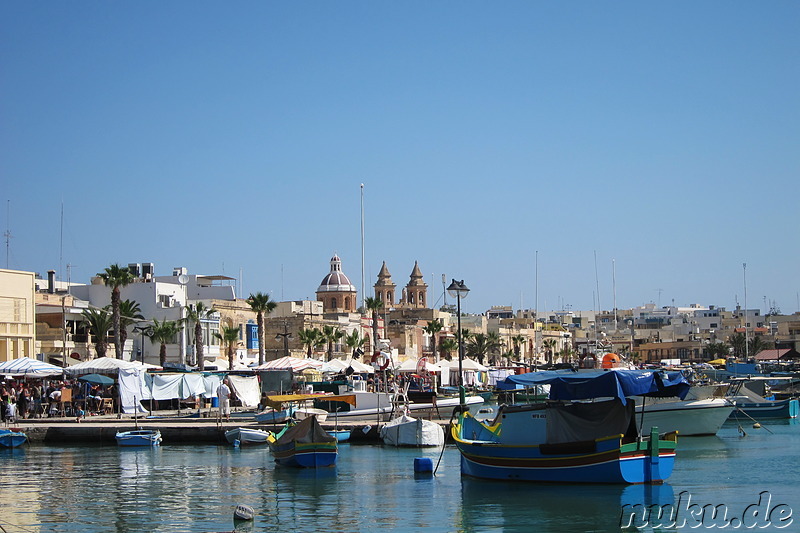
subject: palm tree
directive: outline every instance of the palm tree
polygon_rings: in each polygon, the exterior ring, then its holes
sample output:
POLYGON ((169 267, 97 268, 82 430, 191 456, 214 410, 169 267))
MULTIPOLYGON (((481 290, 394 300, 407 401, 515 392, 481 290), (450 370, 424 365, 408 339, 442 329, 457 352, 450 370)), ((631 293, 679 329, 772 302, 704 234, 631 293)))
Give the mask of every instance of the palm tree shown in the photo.
POLYGON ((216 313, 216 309, 207 307, 200 301, 195 304, 191 304, 186 307, 187 314, 186 321, 194 324, 194 337, 195 355, 199 372, 204 371, 204 347, 202 331, 202 321, 210 318, 212 314, 216 313))
POLYGON ((160 347, 159 356, 160 366, 164 366, 166 362, 166 345, 174 342, 176 335, 181 331, 182 327, 177 321, 173 321, 165 320, 159 323, 158 319, 153 319, 153 325, 144 333, 153 343, 160 342, 160 347))
POLYGON ((298 335, 300 341, 303 346, 307 348, 307 357, 311 358, 313 350, 317 348, 320 344, 321 338, 321 331, 317 328, 306 328, 299 330, 298 335))
POLYGON ((372 342, 372 346, 373 354, 379 350, 378 343, 378 321, 379 311, 383 308, 384 304, 383 301, 377 298, 368 297, 364 299, 364 304, 367 310, 371 311, 373 337, 372 342))
POLYGON ((449 360, 453 360, 451 354, 458 350, 458 342, 453 338, 447 337, 449 338, 442 339, 440 345, 440 349, 445 358, 449 360))
POLYGON ((214 333, 215 337, 219 339, 226 348, 226 350, 228 361, 228 369, 233 371, 235 349, 237 345, 239 337, 239 328, 234 326, 222 326, 222 333, 214 333))
POLYGON ((760 335, 757 335, 750 339, 748 345, 749 349, 749 353, 753 358, 760 352, 766 348, 766 344, 760 335))
POLYGON ((720 342, 712 342, 707 345, 706 351, 710 359, 722 358, 726 358, 730 354, 730 350, 728 346, 724 343, 720 342))
POLYGON ((104 272, 98 274, 106 286, 112 289, 111 295, 112 319, 114 336, 115 354, 117 359, 122 359, 122 345, 120 331, 120 287, 126 286, 134 281, 134 276, 127 267, 122 267, 117 264, 113 264, 106 268, 104 272))
POLYGON ((745 335, 742 333, 734 333, 729 337, 728 342, 732 348, 734 357, 740 357, 745 353, 746 341, 745 335))
POLYGON ((247 301, 253 311, 257 313, 258 336, 259 348, 259 365, 264 364, 264 315, 272 312, 277 307, 277 302, 271 300, 268 294, 258 292, 254 294, 251 293, 247 301))
POLYGON ((489 352, 497 347, 496 342, 488 334, 478 333, 471 336, 471 338, 468 342, 466 348, 467 354, 471 357, 476 358, 482 365, 485 358, 489 352))
POLYGON ((516 359, 518 362, 520 359, 521 347, 526 341, 526 337, 520 334, 514 336, 512 336, 511 339, 513 346, 513 352, 516 359))
POLYGON ((436 334, 440 332, 444 327, 443 321, 436 319, 433 320, 428 322, 428 323, 423 329, 423 331, 431 336, 431 341, 433 356, 433 361, 438 361, 436 349, 437 344, 436 339, 436 334))
MULTIPOLYGON (((135 324, 135 323, 143 321, 145 317, 141 313, 141 309, 137 301, 127 299, 120 302, 120 331, 121 345, 123 350, 128 337, 128 333, 127 328, 135 324)), ((111 305, 103 307, 107 311, 112 311, 111 305)))
POLYGON ((357 352, 361 350, 364 346, 365 340, 360 334, 358 330, 356 329, 349 334, 344 336, 345 343, 347 347, 351 349, 351 358, 354 359, 358 358, 357 352))
POLYGON ((88 326, 90 334, 95 338, 95 346, 97 357, 105 357, 107 352, 108 342, 108 331, 112 328, 113 324, 111 316, 107 311, 100 309, 86 309, 82 311, 83 323, 88 326))
POLYGON ((333 347, 334 343, 341 339, 345 334, 337 327, 330 325, 324 325, 322 331, 322 337, 327 344, 327 353, 328 361, 332 360, 333 351, 333 347))
POLYGON ((492 360, 496 362, 498 354, 500 353, 500 349, 504 347, 505 343, 500 336, 499 332, 491 332, 487 334, 487 338, 489 345, 489 353, 493 355, 492 360))
POLYGON ((543 340, 542 344, 545 349, 548 364, 552 364, 553 360, 554 350, 557 344, 557 340, 550 338, 543 340))

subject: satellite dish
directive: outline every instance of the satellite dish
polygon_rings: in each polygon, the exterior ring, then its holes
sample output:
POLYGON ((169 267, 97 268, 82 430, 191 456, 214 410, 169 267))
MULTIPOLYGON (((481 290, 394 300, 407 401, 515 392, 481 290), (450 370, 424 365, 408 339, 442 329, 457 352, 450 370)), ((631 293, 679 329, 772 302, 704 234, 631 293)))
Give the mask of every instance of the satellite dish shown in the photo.
POLYGON ((178 282, 183 285, 187 284, 189 280, 189 278, 187 275, 183 274, 182 274, 178 276, 178 282))

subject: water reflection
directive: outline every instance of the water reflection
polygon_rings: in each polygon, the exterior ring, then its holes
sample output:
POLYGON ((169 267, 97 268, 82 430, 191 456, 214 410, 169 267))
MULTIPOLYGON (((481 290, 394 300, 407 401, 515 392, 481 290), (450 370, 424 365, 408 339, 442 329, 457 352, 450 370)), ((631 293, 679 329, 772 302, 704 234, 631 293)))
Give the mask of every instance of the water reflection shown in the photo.
POLYGON ((620 529, 620 517, 624 505, 673 504, 674 494, 671 485, 574 485, 523 483, 511 483, 500 481, 482 480, 464 477, 461 481, 462 493, 461 520, 459 531, 484 531, 491 530, 508 532, 541 530, 568 532, 611 531, 620 529))

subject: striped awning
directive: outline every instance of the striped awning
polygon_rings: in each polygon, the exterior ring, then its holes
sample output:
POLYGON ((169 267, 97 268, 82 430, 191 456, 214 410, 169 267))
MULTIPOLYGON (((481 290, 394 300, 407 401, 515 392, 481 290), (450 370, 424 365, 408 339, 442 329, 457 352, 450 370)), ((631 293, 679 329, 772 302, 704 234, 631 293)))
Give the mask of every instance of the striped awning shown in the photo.
POLYGON ((63 372, 62 368, 51 364, 27 357, 24 357, 0 363, 0 374, 14 376, 22 376, 43 377, 57 375, 63 372))

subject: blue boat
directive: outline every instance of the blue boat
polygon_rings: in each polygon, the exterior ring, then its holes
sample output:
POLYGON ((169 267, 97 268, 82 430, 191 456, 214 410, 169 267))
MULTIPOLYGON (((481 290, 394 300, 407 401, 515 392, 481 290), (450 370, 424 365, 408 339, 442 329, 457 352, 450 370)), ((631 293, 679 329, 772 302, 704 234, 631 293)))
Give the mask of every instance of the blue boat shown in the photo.
POLYGON ((276 462, 281 465, 308 468, 326 467, 335 465, 338 457, 337 439, 324 430, 320 425, 315 416, 311 416, 296 423, 289 423, 277 434, 270 434, 268 444, 276 462))
POLYGON ((672 474, 677 438, 675 431, 660 438, 657 428, 651 428, 648 436, 641 436, 636 425, 635 404, 627 397, 654 394, 684 397, 690 386, 682 376, 619 370, 609 370, 602 372, 579 373, 571 372, 543 372, 513 376, 508 379, 521 379, 526 385, 550 384, 550 402, 532 405, 501 407, 494 422, 481 422, 468 413, 463 413, 452 427, 452 435, 461 454, 461 471, 463 475, 481 478, 540 482, 660 484, 672 474), (578 401, 599 398, 603 401, 578 401))
POLYGON ((351 436, 351 430, 333 430, 328 433, 336 438, 337 442, 345 442, 349 440, 351 436))
POLYGON ((19 431, 14 431, 7 429, 0 429, 0 446, 7 448, 14 448, 20 446, 28 440, 26 433, 19 431))
POLYGON ((788 399, 784 400, 766 400, 758 402, 746 402, 735 400, 735 408, 729 418, 738 418, 742 413, 748 417, 756 420, 767 419, 796 418, 800 409, 800 402, 796 399, 788 399))
POLYGON ((117 432, 116 435, 116 441, 119 446, 157 446, 161 444, 162 438, 159 430, 131 430, 133 431, 117 432))

